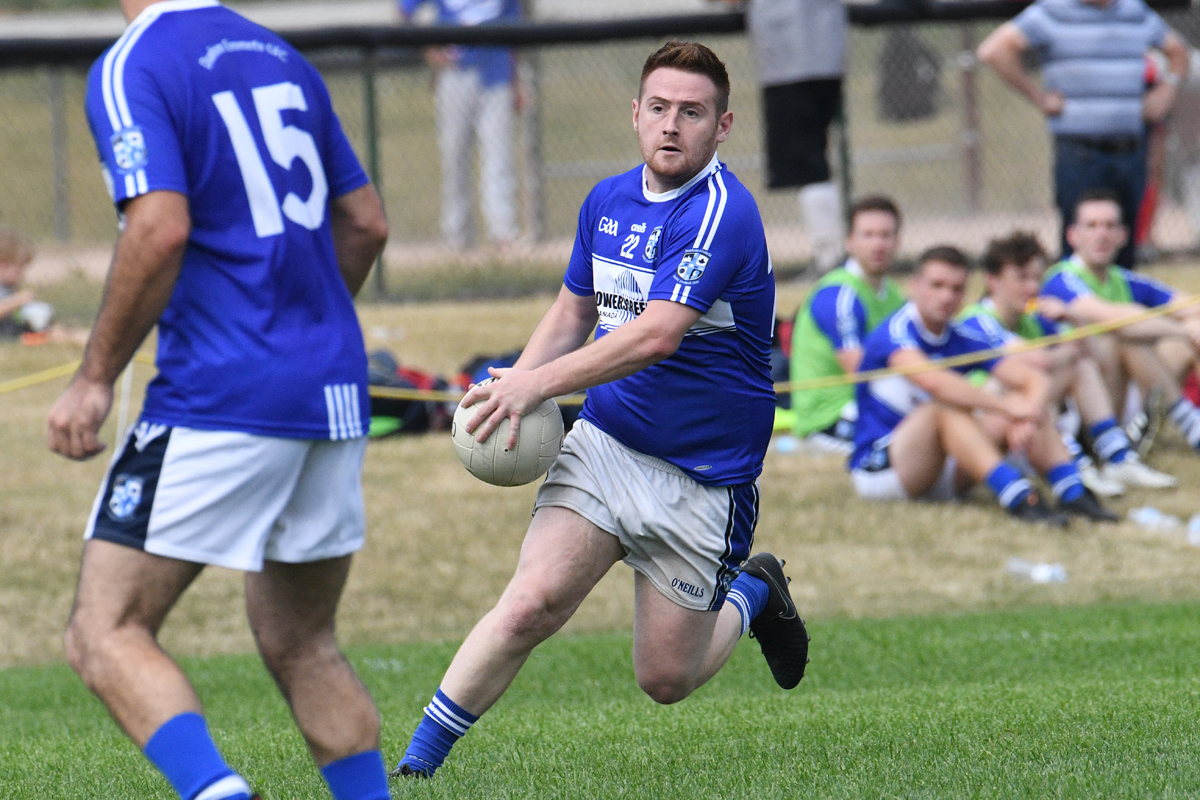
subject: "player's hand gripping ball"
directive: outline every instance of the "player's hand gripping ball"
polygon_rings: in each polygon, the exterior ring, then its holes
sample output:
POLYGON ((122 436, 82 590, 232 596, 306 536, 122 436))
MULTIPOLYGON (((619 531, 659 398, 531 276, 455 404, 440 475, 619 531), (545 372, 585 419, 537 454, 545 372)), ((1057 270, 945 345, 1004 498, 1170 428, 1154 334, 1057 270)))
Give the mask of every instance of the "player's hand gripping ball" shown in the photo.
MULTIPOLYGON (((505 449, 510 429, 510 422, 506 418, 484 442, 478 442, 466 429, 466 424, 475 414, 476 406, 465 407, 461 405, 456 409, 451 431, 456 453, 468 471, 484 482, 499 486, 517 486, 529 483, 545 473, 557 458, 564 435, 562 416, 554 399, 547 399, 537 408, 522 417, 516 447, 510 451, 505 449)), ((490 378, 480 384, 489 383, 497 379, 490 378)))

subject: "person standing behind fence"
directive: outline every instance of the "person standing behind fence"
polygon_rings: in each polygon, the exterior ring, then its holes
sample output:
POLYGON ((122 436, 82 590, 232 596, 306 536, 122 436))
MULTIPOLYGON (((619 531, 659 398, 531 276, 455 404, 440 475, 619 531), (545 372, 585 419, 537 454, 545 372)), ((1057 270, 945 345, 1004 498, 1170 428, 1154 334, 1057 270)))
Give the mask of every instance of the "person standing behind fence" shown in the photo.
MULTIPOLYGON (((841 192, 832 179, 827 157, 829 126, 840 109, 849 19, 840 0, 749 0, 746 4, 747 22, 756 53, 766 132, 767 168, 766 185, 772 189, 799 188, 799 204, 810 238, 813 261, 822 274, 841 264, 845 234, 841 192)), ((734 5, 741 0, 725 0, 734 5)))
MULTIPOLYGON (((1106 188, 1119 194, 1124 219, 1136 219, 1146 182, 1145 124, 1162 122, 1175 102, 1178 85, 1188 70, 1188 52, 1185 43, 1143 0, 1038 0, 1011 21, 1000 26, 978 47, 978 57, 990 65, 1001 79, 1031 100, 1047 117, 1055 145, 1055 199, 1061 215, 1063 257, 1072 254, 1066 235, 1078 196, 1087 189, 1106 188), (1146 92, 1144 57, 1150 48, 1161 49, 1170 63, 1161 83, 1146 92), (1021 65, 1021 55, 1032 49, 1043 67, 1043 83, 1040 87, 1021 65)), ((1122 247, 1116 262, 1127 269, 1134 266, 1136 248, 1132 239, 1122 247)))
POLYGON ((363 545, 365 521, 360 477, 369 418, 366 354, 351 295, 359 291, 388 234, 381 203, 341 129, 322 77, 279 36, 211 0, 121 0, 129 27, 88 73, 86 108, 104 177, 121 224, 102 303, 79 370, 48 416, 48 445, 56 453, 82 461, 105 449, 97 436, 113 402, 113 383, 156 324, 158 376, 149 385, 140 421, 125 434, 93 504, 65 647, 71 665, 183 800, 249 800, 252 790, 215 748, 193 686, 157 642, 157 632, 176 601, 208 564, 244 571, 247 614, 255 642, 336 800, 388 800, 388 787, 379 745, 380 722, 372 698, 338 648, 333 622, 352 556, 363 545))
MULTIPOLYGON (((441 230, 446 243, 455 248, 467 247, 472 241, 472 139, 477 144, 480 164, 480 198, 489 241, 500 244, 510 243, 517 237, 516 186, 512 133, 515 107, 520 100, 515 81, 515 60, 511 49, 495 46, 432 47, 426 51, 426 60, 435 71, 435 103, 442 176, 441 230)), ((520 19, 519 0, 399 0, 400 13, 407 21, 426 2, 435 2, 440 23, 471 26, 520 19)))

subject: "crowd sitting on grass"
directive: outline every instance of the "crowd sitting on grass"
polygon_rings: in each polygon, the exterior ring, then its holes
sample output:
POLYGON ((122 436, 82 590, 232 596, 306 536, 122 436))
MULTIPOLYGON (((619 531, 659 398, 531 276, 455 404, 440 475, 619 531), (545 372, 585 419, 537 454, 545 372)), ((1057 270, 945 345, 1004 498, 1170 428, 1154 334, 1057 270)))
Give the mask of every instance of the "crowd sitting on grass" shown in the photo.
POLYGON ((970 264, 958 249, 943 244, 923 252, 908 283, 908 302, 889 275, 899 247, 901 214, 888 197, 865 197, 851 206, 845 263, 818 281, 797 314, 791 338, 790 380, 803 381, 881 369, 913 367, 934 359, 994 350, 1000 354, 976 363, 908 375, 887 375, 857 384, 792 392, 790 410, 779 413, 777 428, 790 427, 807 453, 847 453, 856 493, 869 500, 952 499, 974 483, 985 482, 1008 512, 1022 519, 1064 526, 1071 514, 1103 522, 1117 519, 1096 497, 1120 495, 1126 487, 1167 488, 1177 485, 1175 477, 1151 468, 1141 459, 1156 432, 1155 414, 1160 407, 1192 448, 1200 452, 1200 410, 1183 392, 1183 383, 1196 367, 1200 336, 1200 308, 1192 307, 1071 342, 1018 353, 1011 345, 1091 323, 1117 322, 1180 298, 1176 290, 1113 264, 1126 235, 1118 199, 1105 189, 1081 193, 1066 233, 1075 254, 1047 270, 1046 253, 1034 235, 1019 231, 990 243, 984 255, 984 297, 963 309, 970 264), (1035 471, 1045 478, 1058 509, 1042 501, 1026 475, 1035 471), (1120 423, 1130 396, 1140 398, 1144 410, 1124 428, 1120 423))

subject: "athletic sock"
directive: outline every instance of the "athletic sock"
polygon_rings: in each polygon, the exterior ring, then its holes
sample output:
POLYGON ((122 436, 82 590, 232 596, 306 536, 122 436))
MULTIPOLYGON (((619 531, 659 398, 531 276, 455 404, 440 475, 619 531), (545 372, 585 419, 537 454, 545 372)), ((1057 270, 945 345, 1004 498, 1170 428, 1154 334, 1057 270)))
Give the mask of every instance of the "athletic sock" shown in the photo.
POLYGON ((248 784, 228 766, 216 748, 203 717, 195 712, 186 712, 168 720, 148 739, 143 753, 163 774, 183 800, 249 800, 251 793, 248 784))
POLYGON ((380 751, 372 750, 349 756, 333 762, 322 768, 321 772, 335 800, 389 800, 390 796, 383 757, 380 751))
POLYGON ((1089 429, 1093 444, 1093 448, 1103 461, 1110 463, 1121 463, 1129 457, 1131 444, 1125 431, 1118 424, 1114 417, 1109 417, 1093 424, 1089 429))
POLYGON ((741 635, 745 634, 749 627, 752 620, 762 613, 769 601, 769 588, 765 581, 757 577, 743 572, 734 580, 726 598, 738 611, 741 618, 741 635))
POLYGON ((1006 508, 1012 508, 1024 500, 1032 492, 1032 487, 1028 480, 1017 469, 1007 462, 1002 461, 986 476, 986 482, 995 495, 1002 506, 1006 508))
POLYGON ((415 732, 400 765, 408 765, 411 770, 431 776, 441 766, 454 744, 463 736, 478 719, 476 715, 470 714, 447 697, 439 687, 432 700, 425 710, 425 715, 415 732))
POLYGON ((1083 495, 1084 489, 1074 462, 1067 461, 1050 469, 1045 476, 1050 484, 1054 497, 1061 502, 1071 502, 1083 495))
POLYGON ((1200 448, 1200 409, 1185 397, 1181 397, 1171 408, 1168 413, 1168 417, 1184 436, 1190 446, 1194 448, 1200 448))

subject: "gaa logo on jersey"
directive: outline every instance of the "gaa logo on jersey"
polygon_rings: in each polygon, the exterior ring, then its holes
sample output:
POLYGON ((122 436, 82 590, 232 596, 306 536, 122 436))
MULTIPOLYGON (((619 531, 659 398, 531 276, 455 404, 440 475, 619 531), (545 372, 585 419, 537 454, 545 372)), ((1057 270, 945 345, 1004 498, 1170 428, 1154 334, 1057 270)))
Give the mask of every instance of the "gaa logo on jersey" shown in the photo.
POLYGON ((147 156, 145 138, 141 129, 135 126, 123 129, 113 134, 110 140, 114 156, 115 163, 120 171, 129 172, 143 168, 147 162, 147 156))
POLYGON ((686 251, 676 271, 676 277, 679 282, 686 285, 696 284, 702 277, 711 257, 710 253, 701 249, 691 249, 686 251))
POLYGON ((136 511, 142 498, 143 493, 144 479, 138 476, 126 475, 120 475, 115 478, 111 497, 107 505, 107 509, 110 517, 118 521, 128 520, 136 511))
POLYGON ((662 230, 662 226, 657 226, 650 234, 649 238, 644 251, 644 257, 647 262, 653 262, 657 255, 658 245, 662 230))

